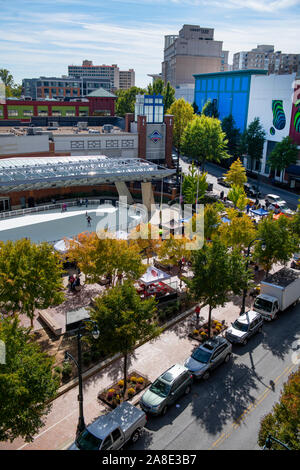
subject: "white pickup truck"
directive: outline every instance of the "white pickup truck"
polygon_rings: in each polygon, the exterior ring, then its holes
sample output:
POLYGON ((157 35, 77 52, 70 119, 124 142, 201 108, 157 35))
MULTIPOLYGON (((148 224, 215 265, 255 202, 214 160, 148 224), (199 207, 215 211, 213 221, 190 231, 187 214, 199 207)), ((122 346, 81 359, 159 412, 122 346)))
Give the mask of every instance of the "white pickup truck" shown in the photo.
POLYGON ((127 402, 124 402, 107 415, 102 415, 80 433, 76 440, 67 450, 98 450, 102 451, 107 450, 117 450, 122 448, 126 442, 130 441, 135 442, 139 439, 142 428, 146 425, 147 419, 145 412, 127 402))
POLYGON ((264 319, 270 321, 276 318, 279 312, 286 310, 290 306, 298 301, 300 296, 300 271, 289 268, 282 268, 277 272, 268 276, 265 280, 261 282, 261 290, 254 303, 253 309, 261 314, 264 319))

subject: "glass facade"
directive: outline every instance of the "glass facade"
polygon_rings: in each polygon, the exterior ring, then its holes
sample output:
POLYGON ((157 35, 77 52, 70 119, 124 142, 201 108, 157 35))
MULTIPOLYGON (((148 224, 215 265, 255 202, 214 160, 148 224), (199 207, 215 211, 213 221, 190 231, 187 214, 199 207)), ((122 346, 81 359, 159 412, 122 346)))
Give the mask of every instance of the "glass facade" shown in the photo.
POLYGON ((148 123, 162 123, 164 120, 164 112, 163 95, 136 95, 135 112, 135 120, 136 122, 139 115, 145 115, 148 123))

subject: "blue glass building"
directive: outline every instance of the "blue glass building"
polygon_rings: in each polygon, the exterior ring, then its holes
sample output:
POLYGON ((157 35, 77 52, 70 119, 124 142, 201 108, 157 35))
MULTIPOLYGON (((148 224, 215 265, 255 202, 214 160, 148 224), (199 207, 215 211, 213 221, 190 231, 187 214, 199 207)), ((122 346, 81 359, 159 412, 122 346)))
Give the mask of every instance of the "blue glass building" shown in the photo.
POLYGON ((265 75, 269 72, 265 70, 240 70, 233 71, 213 73, 194 75, 195 81, 195 95, 194 100, 200 111, 208 100, 214 101, 215 100, 219 114, 219 119, 222 120, 231 114, 233 117, 238 128, 243 132, 247 126, 247 120, 249 100, 251 80, 251 75, 265 75))

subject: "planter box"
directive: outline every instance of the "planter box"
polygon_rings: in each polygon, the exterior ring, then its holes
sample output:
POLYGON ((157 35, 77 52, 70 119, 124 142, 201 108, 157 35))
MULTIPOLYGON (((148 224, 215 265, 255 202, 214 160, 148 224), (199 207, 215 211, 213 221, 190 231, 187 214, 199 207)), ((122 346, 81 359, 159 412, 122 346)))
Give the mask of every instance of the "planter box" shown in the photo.
MULTIPOLYGON (((209 330, 208 329, 208 322, 203 323, 205 324, 199 325, 199 326, 192 329, 188 336, 200 342, 200 343, 205 342, 208 338, 208 334, 202 334, 209 330)), ((212 338, 224 332, 228 327, 225 323, 220 322, 216 320, 212 320, 211 323, 211 338, 212 338)))
POLYGON ((98 394, 98 398, 111 408, 116 408, 119 404, 123 402, 132 399, 136 395, 146 388, 151 382, 148 378, 135 371, 128 373, 127 381, 127 386, 125 395, 123 398, 123 387, 120 383, 122 379, 98 394), (131 394, 127 392, 131 389, 135 391, 131 394), (143 382, 140 380, 141 384, 138 380, 143 378, 143 382))

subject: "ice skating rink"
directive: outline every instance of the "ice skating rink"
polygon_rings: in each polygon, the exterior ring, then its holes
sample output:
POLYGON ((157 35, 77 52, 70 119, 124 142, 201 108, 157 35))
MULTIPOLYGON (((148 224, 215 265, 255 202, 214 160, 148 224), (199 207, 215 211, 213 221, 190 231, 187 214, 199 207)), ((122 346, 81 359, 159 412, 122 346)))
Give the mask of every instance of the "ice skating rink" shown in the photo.
POLYGON ((10 240, 14 241, 26 237, 36 243, 44 241, 55 242, 66 237, 71 238, 82 232, 91 232, 107 228, 110 231, 124 230, 131 229, 141 221, 141 215, 125 207, 116 208, 112 205, 104 204, 97 206, 91 205, 86 208, 76 206, 68 208, 66 212, 61 212, 61 209, 56 209, 0 220, 0 240, 5 241, 10 240), (86 214, 91 217, 90 227, 88 224, 86 214))

